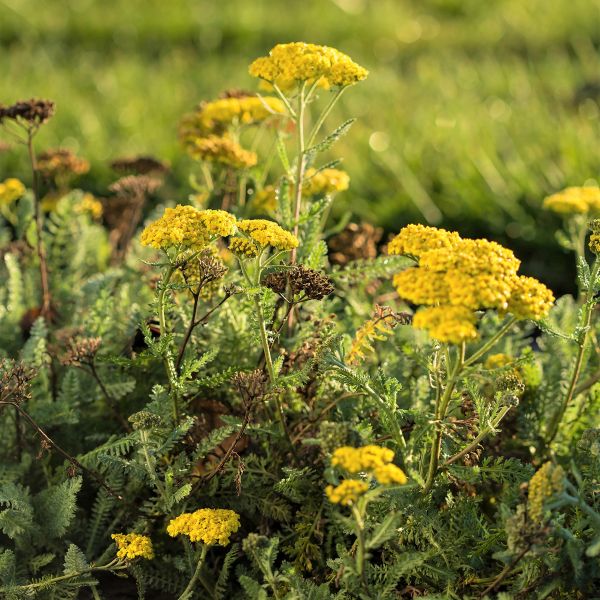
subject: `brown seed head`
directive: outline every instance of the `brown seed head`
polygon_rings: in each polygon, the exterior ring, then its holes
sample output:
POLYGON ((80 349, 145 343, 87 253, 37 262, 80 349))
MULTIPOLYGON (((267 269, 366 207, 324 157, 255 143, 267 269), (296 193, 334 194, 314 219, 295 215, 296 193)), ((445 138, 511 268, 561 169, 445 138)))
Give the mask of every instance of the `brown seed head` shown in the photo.
POLYGON ((54 102, 44 99, 35 99, 33 98, 29 100, 19 101, 10 106, 0 105, 0 125, 5 120, 12 120, 21 123, 25 123, 29 125, 40 125, 44 123, 54 115, 55 110, 55 106, 54 102))
POLYGON ((159 188, 162 183, 159 179, 154 178, 144 175, 130 175, 121 178, 109 186, 109 190, 119 196, 132 197, 141 197, 154 192, 159 188))
POLYGON ((88 161, 75 155, 71 150, 60 148, 47 150, 41 153, 38 157, 37 167, 40 172, 47 177, 56 177, 72 175, 80 175, 89 172, 90 165, 88 161))
POLYGON ((61 363, 66 366, 70 365, 75 366, 88 365, 92 364, 101 344, 101 337, 89 338, 77 337, 67 341, 67 350, 61 358, 61 363))
POLYGON ((152 156, 146 155, 140 155, 131 157, 123 157, 116 159, 110 163, 111 168, 117 172, 138 175, 147 175, 151 174, 159 176, 168 172, 170 168, 168 164, 152 156))
POLYGON ((350 223, 341 233, 331 238, 328 243, 329 249, 329 257, 332 263, 340 265, 344 265, 353 260, 366 259, 371 259, 376 257, 378 253, 377 245, 383 235, 383 229, 379 228, 367 223, 360 224, 350 223))
POLYGON ((242 396, 243 400, 246 405, 250 404, 255 400, 262 397, 267 393, 268 387, 268 379, 265 373, 261 368, 250 372, 240 372, 235 374, 232 379, 232 382, 242 396))
POLYGON ((327 276, 320 272, 302 265, 298 265, 290 269, 288 275, 291 289, 294 295, 301 293, 305 294, 306 298, 311 299, 320 300, 333 293, 335 289, 332 280, 327 276))
POLYGON ((0 359, 0 400, 4 402, 13 402, 19 404, 31 398, 30 384, 36 372, 22 363, 9 359, 0 359))

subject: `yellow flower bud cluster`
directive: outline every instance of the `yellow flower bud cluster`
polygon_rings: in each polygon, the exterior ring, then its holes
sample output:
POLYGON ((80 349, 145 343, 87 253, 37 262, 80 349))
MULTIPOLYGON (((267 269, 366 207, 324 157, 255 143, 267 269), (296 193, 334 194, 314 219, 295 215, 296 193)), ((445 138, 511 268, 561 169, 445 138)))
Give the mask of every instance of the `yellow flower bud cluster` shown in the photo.
POLYGON ((206 137, 201 137, 193 138, 187 142, 186 147, 188 152, 193 158, 197 160, 221 164, 235 168, 240 170, 249 168, 257 164, 258 157, 255 152, 247 151, 238 143, 226 136, 209 135, 206 137))
POLYGON ((146 558, 150 560, 154 558, 154 553, 152 543, 149 537, 133 533, 127 534, 112 534, 111 537, 114 540, 117 547, 117 558, 124 560, 132 560, 138 557, 146 558))
POLYGON ((236 221, 236 217, 232 214, 226 211, 222 210, 205 209, 200 212, 199 218, 202 225, 210 234, 225 237, 232 235, 235 231, 236 221))
POLYGON ((247 238, 237 236, 232 238, 229 243, 229 250, 235 254, 241 256, 249 258, 253 258, 257 256, 259 251, 256 243, 251 240, 247 238))
POLYGON ((283 44, 278 44, 270 51, 268 56, 259 58, 252 62, 249 68, 249 73, 253 76, 275 85, 284 90, 290 90, 299 82, 306 82, 310 84, 317 82, 318 86, 327 89, 331 87, 344 87, 365 79, 368 75, 368 71, 356 63, 347 55, 331 47, 299 42, 283 44))
POLYGON ((590 250, 595 254, 600 256, 600 219, 595 219, 590 222, 589 226, 591 230, 591 234, 588 242, 590 250))
POLYGON ((396 274, 393 281, 400 297, 416 304, 434 307, 421 309, 415 314, 414 326, 428 329, 433 338, 450 343, 458 343, 473 339, 477 336, 473 312, 478 310, 493 309, 503 312, 510 312, 520 319, 540 319, 547 315, 554 300, 553 293, 536 279, 517 275, 520 263, 511 251, 494 242, 483 239, 462 239, 457 233, 419 225, 408 225, 389 243, 388 253, 408 255, 418 260, 418 265, 396 274))
POLYGON ((9 178, 0 183, 0 205, 7 205, 18 199, 25 194, 26 189, 22 182, 15 178, 9 178))
POLYGON ((90 193, 85 193, 79 201, 74 207, 75 211, 80 214, 89 214, 94 219, 101 219, 103 212, 103 204, 90 193))
POLYGON ((567 216, 577 214, 600 213, 600 188, 595 186, 588 186, 584 187, 570 187, 552 195, 546 197, 543 203, 544 208, 559 214, 567 216))
POLYGON ((326 196, 338 192, 344 191, 348 189, 350 180, 349 176, 345 171, 336 169, 325 169, 318 171, 313 168, 309 168, 306 172, 304 185, 302 191, 303 195, 308 196, 326 196))
POLYGON ((237 222, 238 229, 246 233, 262 247, 271 246, 280 250, 290 250, 297 247, 299 243, 297 238, 290 232, 282 228, 275 222, 264 219, 248 219, 237 222))
POLYGON ((350 478, 344 480, 337 486, 327 486, 325 490, 327 496, 332 503, 337 503, 347 506, 356 502, 361 495, 368 491, 370 481, 374 480, 383 485, 403 484, 407 483, 407 477, 401 469, 392 463, 395 454, 392 450, 374 445, 368 445, 360 448, 342 447, 335 450, 332 456, 332 465, 340 468, 351 474, 365 473, 368 481, 350 478))
POLYGON ((532 520, 540 522, 543 520, 544 512, 544 504, 554 496, 561 494, 565 488, 565 474, 563 468, 548 461, 536 472, 529 482, 528 491, 528 511, 532 520))
POLYGON ((219 544, 225 546, 229 544, 231 535, 240 528, 240 517, 236 512, 228 509, 216 509, 204 508, 191 513, 184 513, 171 520, 167 528, 167 532, 170 536, 187 535, 192 542, 201 542, 207 545, 219 544))

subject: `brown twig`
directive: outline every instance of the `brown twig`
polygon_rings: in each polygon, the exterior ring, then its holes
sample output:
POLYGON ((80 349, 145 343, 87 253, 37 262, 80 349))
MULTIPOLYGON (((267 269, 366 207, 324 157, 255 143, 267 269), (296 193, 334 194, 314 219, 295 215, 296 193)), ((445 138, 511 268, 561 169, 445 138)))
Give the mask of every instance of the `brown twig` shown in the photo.
POLYGON ((513 562, 505 566, 504 568, 500 573, 484 591, 480 594, 480 598, 484 598, 486 595, 495 590, 514 569, 520 561, 526 554, 529 550, 531 546, 528 546, 522 550, 513 561, 513 562))

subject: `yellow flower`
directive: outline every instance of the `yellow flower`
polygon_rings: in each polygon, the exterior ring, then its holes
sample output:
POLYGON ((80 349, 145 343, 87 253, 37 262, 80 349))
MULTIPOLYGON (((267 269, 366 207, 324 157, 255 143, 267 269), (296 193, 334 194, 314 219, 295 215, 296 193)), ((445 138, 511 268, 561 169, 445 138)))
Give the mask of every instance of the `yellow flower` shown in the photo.
POLYGON ((392 462, 394 457, 394 452, 390 449, 368 444, 367 446, 356 448, 346 446, 336 449, 332 456, 332 465, 341 467, 350 473, 357 473, 372 470, 392 462))
POLYGON ((257 77, 284 90, 290 90, 299 82, 306 82, 310 84, 317 82, 318 86, 327 89, 332 86, 341 87, 353 84, 366 78, 369 72, 351 60, 349 56, 333 48, 300 42, 284 44, 278 44, 270 51, 268 56, 256 59, 249 67, 249 71, 252 76, 257 77))
POLYGON ((505 366, 513 362, 513 358, 510 355, 502 353, 499 353, 488 356, 486 359, 484 366, 485 369, 497 369, 505 366))
POLYGON ((306 196, 323 196, 330 195, 334 193, 344 191, 348 189, 350 179, 348 174, 344 171, 336 169, 324 169, 318 172, 315 168, 311 168, 306 171, 306 180, 303 186, 302 193, 306 196))
POLYGON ((87 213, 94 219, 100 219, 103 213, 103 207, 102 203, 98 200, 90 193, 85 193, 82 197, 80 201, 74 206, 75 211, 80 214, 87 213))
POLYGON ((262 246, 271 246, 280 250, 290 250, 297 247, 299 243, 297 238, 291 233, 285 230, 273 221, 262 219, 249 219, 237 222, 238 229, 246 233, 262 246))
POLYGON ((19 180, 15 178, 9 178, 0 184, 0 205, 7 205, 22 197, 25 193, 26 189, 23 183, 19 180))
POLYGON ((240 517, 235 511, 224 509, 216 509, 204 508, 191 513, 184 513, 171 520, 166 530, 170 536, 187 535, 192 542, 201 542, 208 545, 219 544, 225 546, 229 544, 230 536, 240 528, 240 517))
POLYGON ((564 215, 580 214, 600 212, 600 188, 593 186, 588 186, 584 187, 569 187, 544 199, 543 207, 556 213, 564 215))
POLYGON ((117 557, 122 560, 132 560, 138 557, 146 558, 150 560, 154 558, 153 546, 149 537, 133 533, 127 534, 112 534, 111 537, 115 542, 117 546, 117 557))
POLYGON ((543 520, 544 510, 544 504, 554 496, 563 492, 565 487, 565 473, 561 466, 555 465, 548 461, 534 474, 529 483, 528 490, 528 510, 532 520, 540 522, 543 520))
POLYGON ((524 276, 516 277, 513 286, 512 293, 508 305, 508 310, 516 317, 520 319, 527 319, 538 320, 546 316, 550 310, 554 302, 554 297, 552 292, 545 286, 534 278, 524 276))
POLYGON ((275 187, 271 185, 267 185, 261 190, 256 191, 252 199, 252 208, 258 213, 267 213, 275 211, 277 207, 277 193, 275 187))
POLYGON ((413 326, 416 328, 426 329, 433 338, 443 342, 456 344, 466 341, 472 340, 477 338, 477 330, 475 326, 476 318, 473 312, 467 308, 458 306, 445 305, 441 306, 429 307, 419 309, 416 313, 413 320, 413 326))
POLYGON ((192 138, 187 146, 187 150, 192 157, 198 160, 218 163, 238 169, 244 169, 249 168, 257 164, 257 154, 246 150, 239 144, 233 140, 227 137, 214 135, 210 135, 206 137, 192 138))
POLYGON ((255 243, 251 240, 246 238, 240 237, 234 237, 230 239, 229 246, 229 250, 234 253, 238 255, 243 256, 250 258, 255 258, 258 254, 258 249, 255 243))
POLYGON ((369 488, 369 484, 363 481, 351 479, 346 479, 339 484, 338 486, 334 487, 330 485, 326 487, 325 491, 327 496, 332 503, 340 504, 344 506, 348 506, 356 502, 360 496, 366 492, 369 488))
POLYGON ((589 242, 589 247, 592 252, 597 255, 600 255, 600 233, 593 233, 590 235, 589 242))
POLYGON ((262 122, 270 117, 285 114, 285 106, 279 98, 266 96, 262 97, 248 96, 222 98, 201 104, 196 112, 185 117, 182 121, 180 128, 180 136, 184 141, 192 137, 203 137, 213 133, 220 134, 224 132, 228 126, 237 124, 250 125, 262 122))
POLYGON ((385 485, 398 484, 402 485, 406 484, 408 480, 404 472, 398 467, 392 464, 387 464, 375 468, 373 471, 373 475, 379 484, 385 485))
POLYGON ((410 224, 405 227, 392 239, 388 245, 388 253, 391 255, 406 255, 413 256, 418 258, 425 252, 436 249, 448 249, 454 246, 460 239, 458 233, 432 227, 425 226, 418 224, 410 224))
POLYGON ((236 217, 230 213, 222 210, 217 210, 207 209, 200 212, 200 221, 206 230, 211 234, 224 237, 232 235, 235 231, 236 217))
POLYGON ((174 208, 166 208, 162 217, 148 225, 141 234, 141 241, 142 245, 160 249, 165 249, 176 246, 186 247, 197 250, 205 246, 209 240, 208 234, 203 225, 200 211, 191 206, 185 205, 178 205, 174 208))

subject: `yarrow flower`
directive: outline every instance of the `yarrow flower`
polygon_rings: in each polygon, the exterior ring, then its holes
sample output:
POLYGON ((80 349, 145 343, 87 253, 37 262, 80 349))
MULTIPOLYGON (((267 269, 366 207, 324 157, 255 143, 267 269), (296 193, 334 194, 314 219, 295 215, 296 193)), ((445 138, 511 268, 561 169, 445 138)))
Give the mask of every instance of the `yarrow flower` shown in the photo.
POLYGON ((277 207, 277 193, 275 187, 271 185, 267 185, 263 189, 256 191, 252 198, 252 207, 255 212, 260 213, 269 213, 274 211, 277 207))
POLYGON ((15 178, 9 178, 0 183, 0 205, 6 205, 10 204, 24 195, 26 190, 24 184, 19 180, 15 178))
POLYGON ((433 338, 452 343, 457 343, 477 337, 476 322, 473 312, 478 310, 495 309, 501 312, 510 312, 519 319, 541 319, 547 315, 554 301, 553 293, 536 279, 517 275, 520 263, 511 251, 494 242, 482 239, 462 239, 457 233, 419 225, 408 225, 389 243, 388 253, 408 255, 418 260, 418 266, 407 269, 395 275, 393 281, 400 297, 416 304, 431 307, 419 309, 415 315, 413 326, 428 329, 433 338))
POLYGON ((235 254, 239 256, 243 256, 249 258, 253 258, 257 256, 259 252, 259 250, 255 242, 247 238, 237 236, 230 239, 229 244, 229 250, 235 254))
POLYGON ((271 246, 280 250, 291 250, 297 247, 299 243, 297 238, 290 232, 282 228, 275 222, 264 219, 248 219, 239 221, 237 224, 238 229, 246 233, 261 246, 271 246))
POLYGON ((324 196, 347 190, 349 186, 350 178, 346 171, 335 169, 324 169, 317 172, 315 168, 311 168, 306 171, 305 180, 302 190, 303 195, 308 196, 324 196))
POLYGON ((591 233, 588 244, 591 251, 595 254, 600 256, 600 219, 595 219, 590 222, 589 226, 591 233))
POLYGON ((82 214, 89 214, 94 219, 101 219, 103 212, 103 204, 90 193, 85 193, 79 201, 74 205, 75 212, 82 214))
POLYGON ((327 89, 331 87, 344 87, 365 79, 368 75, 368 71, 356 63, 347 55, 331 47, 298 42, 284 44, 278 44, 270 51, 268 56, 258 58, 249 66, 249 73, 253 76, 275 85, 284 90, 290 90, 299 82, 316 83, 320 87, 327 89))
POLYGON ((80 175, 88 172, 90 167, 89 162, 85 159, 76 156, 71 150, 62 148, 43 151, 38 157, 37 167, 40 172, 47 177, 56 178, 68 178, 72 176, 80 175))
POLYGON ((333 466, 338 466, 344 469, 350 473, 357 473, 375 469, 391 463, 394 457, 394 453, 392 450, 374 445, 368 445, 360 448, 355 448, 347 446, 339 448, 333 453, 331 462, 333 466))
POLYGON ((200 212, 200 221, 204 227, 209 233, 223 237, 232 236, 235 230, 236 217, 227 211, 221 210, 206 209, 200 212))
POLYGON ((206 137, 195 138, 189 141, 187 148, 188 152, 194 159, 209 162, 217 163, 239 169, 249 168, 257 164, 258 157, 255 152, 247 151, 239 144, 233 140, 227 137, 214 135, 210 135, 206 137))
POLYGON ((576 214, 596 213, 600 212, 600 188, 595 186, 586 186, 584 187, 570 187, 545 198, 542 206, 546 209, 565 216, 576 214))
POLYGON ((201 542, 208 545, 219 544, 225 546, 229 544, 231 535, 240 528, 240 517, 236 512, 228 509, 216 509, 204 508, 191 513, 184 513, 171 520, 167 528, 167 532, 172 538, 181 535, 187 535, 192 542, 201 542))
POLYGON ((330 485, 325 488, 325 492, 329 500, 333 503, 340 504, 344 506, 348 506, 354 504, 358 499, 362 495, 369 489, 369 484, 363 481, 351 479, 346 479, 337 486, 335 487, 330 485))
POLYGON ((112 534, 111 537, 115 542, 117 546, 117 557, 122 560, 131 560, 140 557, 150 560, 154 558, 154 553, 152 543, 149 537, 133 533, 127 534, 112 534))
POLYGON ((543 520, 544 510, 544 504, 554 496, 562 493, 565 488, 565 473, 562 467, 549 462, 547 462, 534 474, 529 483, 528 490, 528 511, 532 520, 540 522, 543 520))

